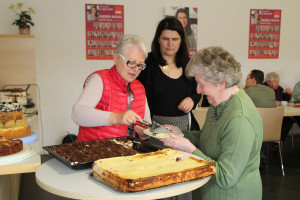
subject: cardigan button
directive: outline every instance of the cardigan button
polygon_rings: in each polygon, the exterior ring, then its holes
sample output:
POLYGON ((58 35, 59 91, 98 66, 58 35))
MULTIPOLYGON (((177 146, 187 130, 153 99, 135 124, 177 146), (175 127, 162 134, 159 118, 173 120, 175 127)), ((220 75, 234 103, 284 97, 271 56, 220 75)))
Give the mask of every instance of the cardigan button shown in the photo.
POLYGON ((127 109, 127 106, 124 106, 124 109, 127 109))

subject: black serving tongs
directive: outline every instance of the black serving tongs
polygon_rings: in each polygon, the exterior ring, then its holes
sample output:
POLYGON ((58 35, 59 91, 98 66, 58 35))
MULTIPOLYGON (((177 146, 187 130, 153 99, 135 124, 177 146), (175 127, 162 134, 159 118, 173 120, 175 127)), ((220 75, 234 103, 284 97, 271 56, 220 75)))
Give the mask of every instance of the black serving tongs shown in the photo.
POLYGON ((157 133, 168 134, 170 133, 170 131, 161 125, 157 122, 156 121, 152 121, 152 124, 144 120, 140 121, 141 120, 137 120, 138 122, 150 127, 150 131, 153 133, 157 133))

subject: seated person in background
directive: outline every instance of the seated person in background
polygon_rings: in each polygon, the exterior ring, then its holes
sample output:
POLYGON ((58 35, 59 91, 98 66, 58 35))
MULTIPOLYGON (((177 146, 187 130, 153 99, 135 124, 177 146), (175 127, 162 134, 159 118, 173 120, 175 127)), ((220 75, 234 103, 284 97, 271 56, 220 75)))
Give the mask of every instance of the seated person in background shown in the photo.
MULTIPOLYGON (((286 88, 285 92, 284 89, 279 85, 280 79, 279 75, 275 72, 271 72, 266 75, 266 79, 265 80, 264 85, 271 87, 275 92, 276 104, 278 106, 280 105, 281 101, 290 101, 292 92, 290 88, 286 88)), ((284 141, 293 125, 293 119, 290 117, 284 117, 283 120, 281 135, 281 141, 284 141)))
POLYGON ((264 85, 263 86, 264 74, 262 71, 258 70, 252 70, 248 75, 246 81, 246 87, 245 91, 252 100, 256 107, 269 108, 276 107, 275 94, 274 90, 271 89, 271 88, 264 85))
MULTIPOLYGON (((263 71, 257 70, 252 70, 248 75, 246 81, 246 87, 245 91, 252 100, 254 104, 256 107, 267 108, 272 108, 276 107, 275 94, 274 90, 267 86, 263 85, 264 75, 263 71)), ((267 153, 268 145, 267 143, 263 143, 261 148, 260 155, 261 161, 259 166, 264 167, 267 163, 267 153)))
MULTIPOLYGON (((207 96, 208 101, 211 105, 208 110, 205 122, 201 131, 193 131, 183 130, 184 137, 170 134, 172 138, 168 139, 160 139, 167 146, 171 148, 196 155, 208 161, 215 162, 217 172, 205 185, 198 189, 193 191, 193 199, 212 200, 228 200, 237 199, 241 200, 254 199, 262 199, 262 186, 259 168, 260 159, 259 154, 261 148, 263 133, 263 127, 260 115, 252 101, 244 91, 238 87, 241 77, 241 66, 235 59, 232 54, 221 47, 210 47, 198 51, 191 59, 186 68, 186 76, 195 78, 197 82, 197 93, 202 93, 207 96)), ((167 125, 168 129, 178 130, 178 127, 167 125)))
POLYGON ((284 92, 284 90, 279 84, 280 80, 280 76, 275 72, 271 72, 267 74, 266 77, 264 84, 265 85, 271 87, 275 92, 276 101, 276 105, 279 106, 281 101, 290 101, 291 96, 292 92, 293 91, 289 88, 286 88, 284 92))
POLYGON ((300 103, 300 81, 295 84, 292 96, 296 103, 300 103))
MULTIPOLYGON (((300 103, 300 80, 299 83, 298 81, 294 87, 293 93, 292 96, 296 103, 300 103)), ((298 126, 300 126, 300 116, 295 116, 294 119, 296 119, 298 126)))
POLYGON ((92 73, 85 81, 83 90, 72 111, 72 118, 75 123, 79 125, 79 133, 76 142, 108 138, 127 136, 132 136, 136 133, 142 132, 144 128, 140 126, 132 126, 138 120, 146 119, 144 120, 151 122, 150 113, 148 106, 144 87, 136 78, 145 67, 145 60, 147 57, 147 51, 144 42, 139 36, 131 35, 126 35, 119 40, 114 59, 114 66, 109 69, 100 70, 92 73))

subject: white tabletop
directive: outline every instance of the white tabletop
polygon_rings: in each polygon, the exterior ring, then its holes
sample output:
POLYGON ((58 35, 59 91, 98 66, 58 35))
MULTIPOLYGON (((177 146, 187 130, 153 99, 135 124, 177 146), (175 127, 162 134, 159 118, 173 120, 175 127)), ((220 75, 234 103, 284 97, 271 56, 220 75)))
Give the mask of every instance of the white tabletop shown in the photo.
POLYGON ((126 193, 118 192, 95 180, 88 176, 92 171, 92 169, 74 170, 66 166, 62 163, 56 159, 52 159, 41 165, 36 172, 36 180, 38 185, 45 190, 60 196, 77 199, 97 199, 101 198, 101 200, 116 200, 152 199, 156 199, 174 196, 188 192, 196 189, 200 187, 209 181, 210 177, 205 178, 159 188, 150 190, 132 193, 126 193))
MULTIPOLYGON (((284 116, 300 116, 300 107, 287 106, 283 106, 285 107, 284 114, 284 116)), ((207 107, 199 107, 195 109, 195 111, 203 109, 206 110, 209 108, 207 107)))
POLYGON ((300 116, 300 107, 285 106, 284 115, 285 116, 300 116))

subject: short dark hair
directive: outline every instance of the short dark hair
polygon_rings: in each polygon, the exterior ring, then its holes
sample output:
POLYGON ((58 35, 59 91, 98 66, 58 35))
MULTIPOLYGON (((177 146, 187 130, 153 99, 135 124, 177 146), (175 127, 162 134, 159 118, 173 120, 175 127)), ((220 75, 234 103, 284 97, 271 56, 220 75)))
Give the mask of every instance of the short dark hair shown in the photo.
POLYGON ((263 84, 264 78, 264 72, 254 69, 256 70, 252 70, 251 73, 250 78, 254 78, 255 79, 257 84, 263 84))
POLYGON ((164 30, 168 30, 175 31, 180 35, 181 39, 181 43, 174 60, 177 66, 178 67, 182 67, 186 65, 189 60, 189 49, 187 39, 185 32, 181 23, 177 18, 173 17, 168 17, 162 20, 161 20, 157 27, 156 31, 151 47, 151 51, 155 59, 158 63, 159 65, 163 66, 167 64, 166 60, 163 58, 160 49, 159 38, 161 34, 164 30))

